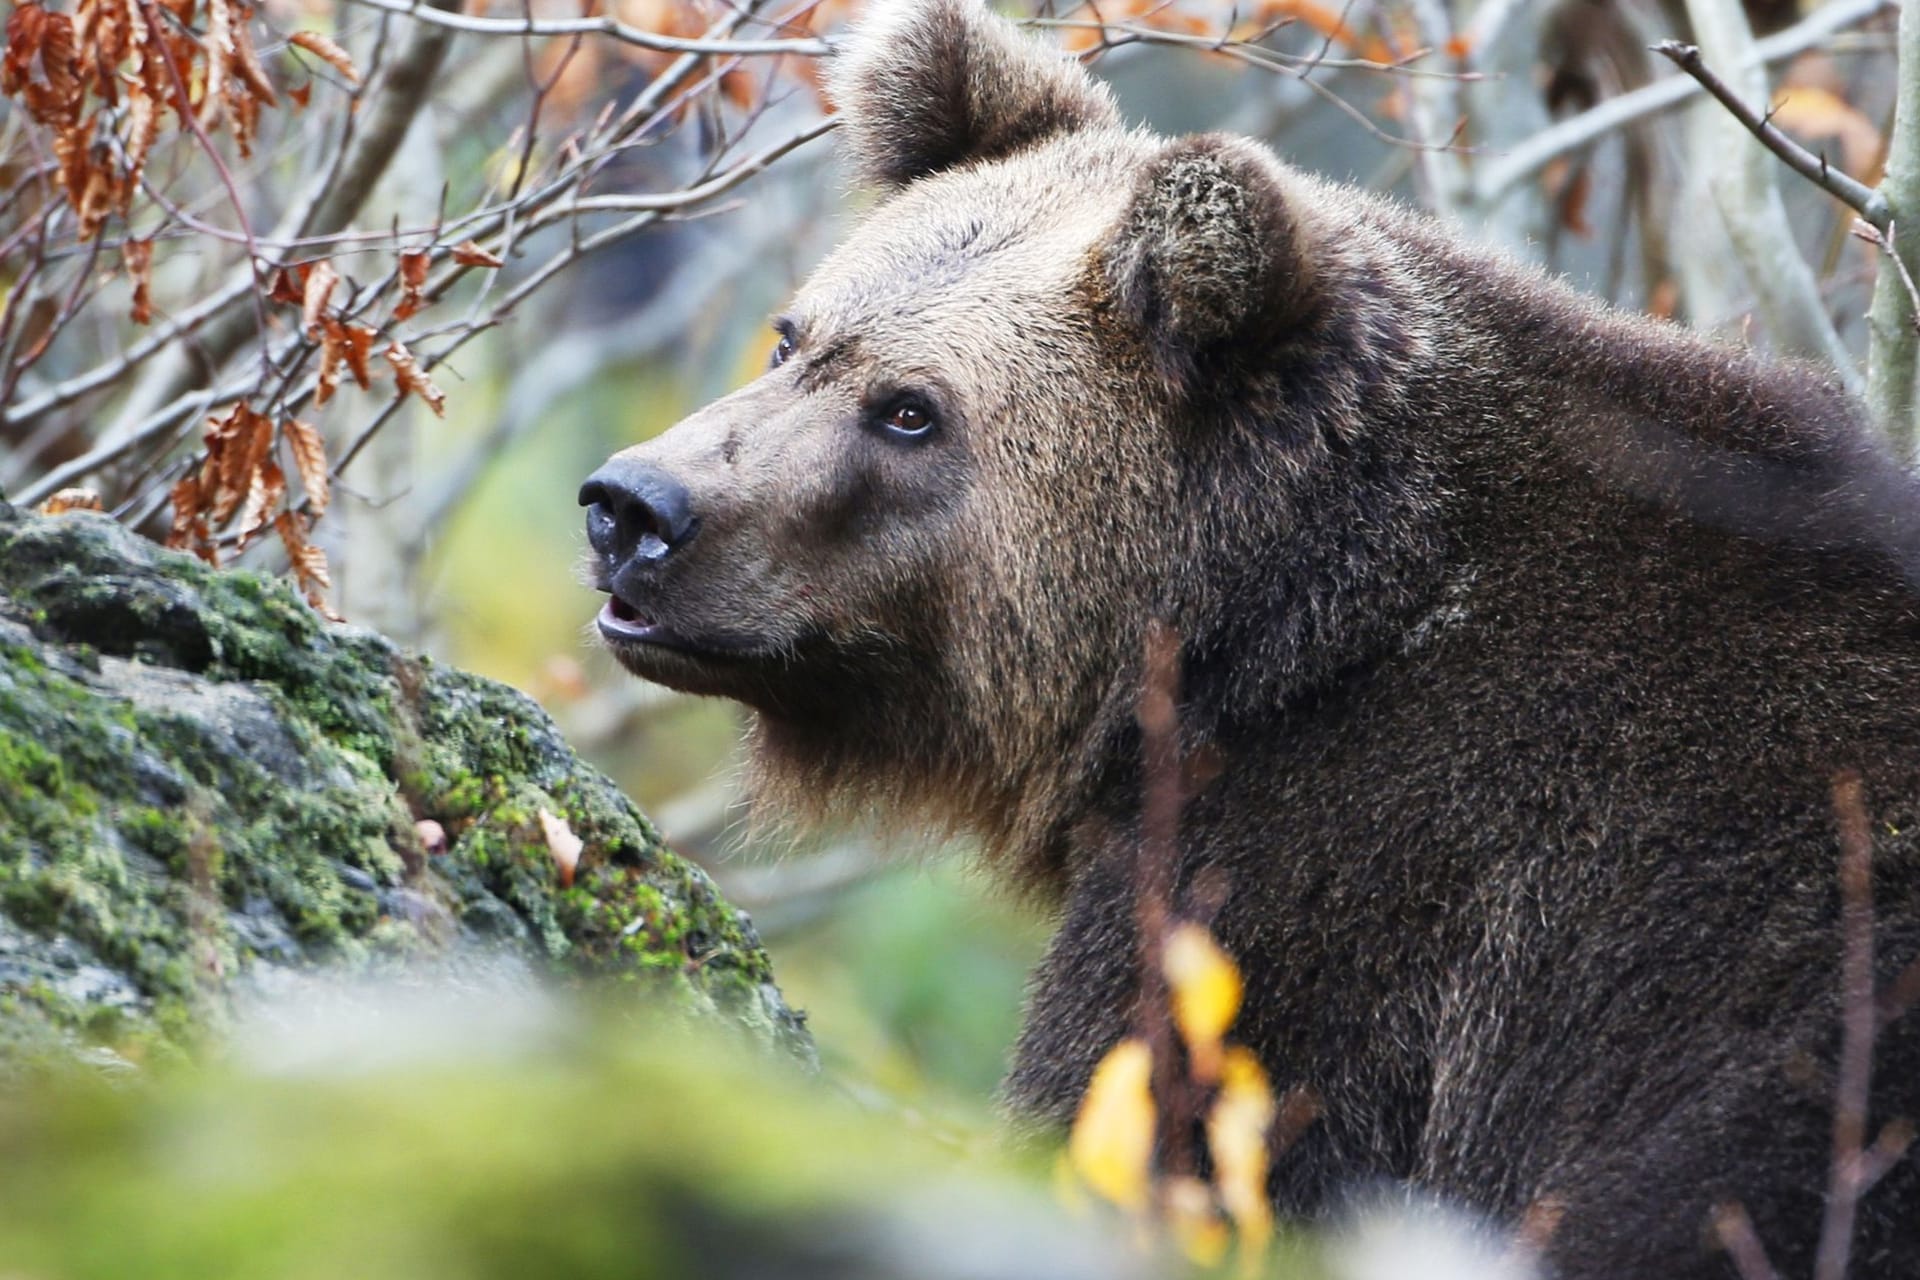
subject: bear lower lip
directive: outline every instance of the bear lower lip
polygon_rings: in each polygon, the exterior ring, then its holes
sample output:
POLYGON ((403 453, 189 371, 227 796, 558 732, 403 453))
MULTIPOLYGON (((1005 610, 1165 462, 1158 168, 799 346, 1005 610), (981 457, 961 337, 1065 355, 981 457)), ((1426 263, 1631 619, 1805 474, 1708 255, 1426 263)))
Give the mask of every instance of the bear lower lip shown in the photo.
POLYGON ((661 631, 660 627, 617 596, 613 596, 603 607, 596 620, 601 634, 610 641, 647 642, 657 638, 661 631))

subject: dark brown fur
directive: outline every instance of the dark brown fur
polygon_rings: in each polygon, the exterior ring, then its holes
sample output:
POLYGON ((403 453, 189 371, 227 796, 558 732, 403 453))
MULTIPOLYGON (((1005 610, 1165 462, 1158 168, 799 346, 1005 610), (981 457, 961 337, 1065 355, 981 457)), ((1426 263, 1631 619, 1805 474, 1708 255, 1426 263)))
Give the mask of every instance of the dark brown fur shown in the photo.
MULTIPOLYGON (((1718 1199, 1745 1202, 1785 1274, 1806 1273, 1826 1174, 1839 1017, 1837 847, 1828 789, 1836 770, 1859 769, 1874 812, 1880 979, 1920 956, 1920 555, 1915 493, 1831 381, 1599 308, 1540 275, 1496 261, 1390 204, 1289 171, 1245 141, 1124 133, 1091 81, 959 0, 912 0, 886 9, 835 76, 857 159, 891 194, 795 300, 793 358, 629 457, 673 474, 691 493, 700 531, 657 565, 601 556, 602 579, 682 648, 616 644, 637 673, 753 706, 753 768, 768 803, 817 817, 875 811, 978 833, 998 865, 1059 906, 1062 926, 1038 975, 1008 1094, 1027 1115, 1066 1121, 1096 1060, 1125 1030, 1135 984, 1132 887, 1140 761, 1133 719, 1146 621, 1164 617, 1184 637, 1183 733, 1225 765, 1183 815, 1181 880, 1218 868, 1232 887, 1216 929, 1249 978, 1238 1029, 1281 1085, 1311 1085, 1326 1112, 1276 1170, 1276 1201, 1310 1216, 1381 1180, 1440 1190, 1511 1224, 1542 1197, 1565 1206, 1548 1255, 1561 1277, 1727 1277, 1706 1222, 1718 1199), (907 390, 933 408, 935 433, 903 443, 880 424, 907 390)), ((1920 1268, 1920 1181, 1907 1161, 1866 1197, 1855 1276, 1892 1278, 1920 1268)), ((1885 1028, 1876 1062, 1875 1120, 1920 1114, 1920 1014, 1885 1028)))

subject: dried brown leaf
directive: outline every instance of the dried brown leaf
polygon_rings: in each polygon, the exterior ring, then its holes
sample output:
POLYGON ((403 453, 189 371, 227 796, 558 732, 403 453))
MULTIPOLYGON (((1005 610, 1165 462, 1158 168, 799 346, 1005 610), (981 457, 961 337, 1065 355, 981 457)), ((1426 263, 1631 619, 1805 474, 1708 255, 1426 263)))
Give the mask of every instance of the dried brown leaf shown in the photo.
POLYGON ((265 462, 274 437, 272 422, 243 401, 236 404, 225 418, 210 418, 205 436, 207 454, 200 485, 212 488, 210 516, 214 527, 226 527, 252 488, 254 476, 265 462))
POLYGON ((6 52, 0 64, 0 92, 18 97, 29 116, 39 123, 57 127, 70 127, 78 121, 84 93, 76 53, 74 23, 66 15, 48 11, 36 2, 17 5, 6 23, 6 52))
POLYGON ((493 253, 485 249, 473 240, 468 240, 457 245, 450 251, 453 261, 461 265, 497 268, 503 267, 503 260, 493 253))
POLYGON ((371 386, 370 358, 372 346, 378 335, 376 330, 362 325, 346 324, 343 328, 342 355, 358 386, 364 390, 371 386))
POLYGON ((340 278, 336 269, 325 259, 312 264, 306 275, 302 295, 302 331, 311 338, 319 335, 320 319, 340 278))
POLYGON ((296 419, 288 419, 283 428, 283 435, 291 451, 314 517, 318 518, 327 509, 330 499, 330 479, 324 441, 318 430, 311 425, 296 419))
POLYGON ((322 333, 321 337, 320 366, 318 371, 314 399, 316 406, 325 406, 337 390, 345 340, 345 327, 339 320, 324 315, 320 318, 322 333))
POLYGON ((275 518, 273 525, 288 555, 290 567, 310 604, 328 618, 339 622, 339 616, 326 603, 322 593, 331 587, 329 567, 324 551, 307 540, 309 526, 296 511, 285 510, 275 518))
POLYGON ((234 71, 256 104, 272 107, 278 105, 277 95, 261 63, 253 42, 249 24, 252 14, 251 7, 242 5, 234 25, 234 71))
POLYGON ((300 31, 289 36, 289 43, 306 50, 325 61, 347 80, 356 85, 360 83, 360 76, 349 55, 344 49, 327 36, 315 31, 300 31))
MULTIPOLYGON (((233 23, 234 15, 231 0, 207 0, 206 18, 207 29, 199 44, 205 59, 205 77, 200 116, 203 127, 212 126, 228 97, 226 88, 234 55, 233 23)), ((182 68, 190 65, 190 61, 175 63, 182 68)))
POLYGON ((205 492, 196 473, 190 472, 173 486, 169 497, 173 510, 171 526, 166 544, 169 548, 189 550, 217 567, 218 563, 217 549, 213 546, 203 504, 205 492))
POLYGON ((102 511, 103 505, 100 496, 93 490, 82 487, 69 487, 57 491, 40 504, 37 509, 40 514, 50 516, 72 511, 102 511))
POLYGON ((316 404, 325 405, 337 388, 343 364, 352 374, 362 390, 370 386, 371 378, 369 359, 372 344, 377 334, 370 328, 345 323, 333 317, 324 315, 319 318, 322 335, 321 362, 315 396, 316 404))
POLYGON ((421 292, 425 284, 431 260, 430 252, 423 250, 410 250, 401 253, 399 262, 403 295, 394 310, 393 317, 395 321, 402 321, 417 313, 425 304, 421 292))
POLYGON ((299 305, 304 302, 305 280, 309 270, 308 264, 296 264, 290 267, 277 268, 270 279, 268 299, 274 302, 299 305))
POLYGON ((280 506, 286 492, 286 481, 283 469, 268 456, 251 475, 246 500, 238 522, 240 534, 240 548, 244 550, 268 525, 276 508, 280 506))
POLYGON ((135 324, 145 325, 151 323, 152 311, 150 292, 150 277, 153 243, 152 239, 142 240, 130 239, 121 246, 122 260, 132 285, 131 319, 135 324))
POLYGON ((401 396, 411 393, 419 395, 437 416, 444 416, 445 395, 419 366, 415 357, 401 342, 393 341, 383 354, 393 367, 401 396))

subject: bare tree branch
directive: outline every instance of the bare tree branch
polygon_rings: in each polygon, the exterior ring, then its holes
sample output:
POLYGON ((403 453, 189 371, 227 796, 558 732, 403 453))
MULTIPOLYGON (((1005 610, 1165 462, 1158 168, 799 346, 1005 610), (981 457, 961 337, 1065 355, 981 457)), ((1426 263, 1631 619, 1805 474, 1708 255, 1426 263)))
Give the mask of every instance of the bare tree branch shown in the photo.
POLYGON ((1884 195, 1830 165, 1824 154, 1816 155, 1799 145, 1771 123, 1770 115, 1762 117, 1705 64, 1697 46, 1669 39, 1650 47, 1697 81, 1761 142, 1787 165, 1853 209, 1863 219, 1883 233, 1890 222, 1890 210, 1884 195))
POLYGON ((1898 32, 1899 70, 1894 121, 1881 189, 1891 212, 1887 233, 1888 247, 1901 271, 1882 270, 1876 282, 1869 312, 1868 403, 1901 458, 1912 464, 1920 437, 1920 321, 1904 283, 1920 273, 1920 21, 1909 4, 1901 7, 1898 32))
POLYGON ((451 31, 506 37, 600 35, 634 46, 660 52, 728 56, 793 55, 815 57, 831 53, 830 43, 817 37, 756 40, 703 37, 676 37, 639 28, 610 17, 567 19, 499 18, 478 17, 431 5, 433 0, 351 0, 355 5, 408 16, 451 31))
MULTIPOLYGON (((1674 108, 1703 90, 1698 82, 1677 74, 1604 101, 1537 134, 1484 166, 1478 178, 1480 200, 1494 201, 1556 160, 1638 119, 1674 108)), ((1786 60, 1822 44, 1839 32, 1891 7, 1895 0, 1828 0, 1799 23, 1755 43, 1753 49, 1758 63, 1765 65, 1786 60)))
MULTIPOLYGON (((1824 362, 1851 391, 1861 391, 1864 381, 1830 319, 1811 269, 1798 250, 1775 177, 1777 172, 1764 154, 1746 145, 1741 124, 1730 116, 1722 115, 1697 121, 1695 161, 1700 167, 1697 175, 1714 201, 1744 273, 1758 315, 1774 343, 1784 352, 1824 362)), ((1740 0, 1687 0, 1687 11, 1702 50, 1737 78, 1740 92, 1759 99, 1766 96, 1766 75, 1740 0)))
POLYGON ((1815 1262, 1814 1280, 1845 1280, 1862 1183, 1863 1159, 1877 1014, 1874 987, 1874 929, 1871 870, 1872 842, 1860 775, 1850 769, 1834 779, 1832 791, 1841 844, 1842 1008, 1843 1034, 1837 1077, 1829 1185, 1815 1262))

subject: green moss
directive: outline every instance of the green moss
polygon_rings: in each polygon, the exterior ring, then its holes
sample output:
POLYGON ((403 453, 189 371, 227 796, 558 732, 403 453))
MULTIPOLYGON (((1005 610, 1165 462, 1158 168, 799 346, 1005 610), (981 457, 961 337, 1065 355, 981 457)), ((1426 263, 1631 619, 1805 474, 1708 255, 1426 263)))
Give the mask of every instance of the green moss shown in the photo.
MULTIPOLYGON (((772 989, 765 952, 703 876, 666 850, 649 824, 606 779, 577 760, 541 710, 518 691, 405 654, 373 634, 327 625, 281 582, 246 573, 219 573, 141 542, 100 517, 21 518, 0 507, 0 912, 23 928, 71 938, 138 987, 142 1003, 103 1022, 120 1042, 188 1043, 191 1028, 218 1017, 224 980, 256 963, 358 965, 469 940, 516 948, 558 974, 614 975, 714 1006, 790 1043, 805 1038, 772 989), (563 888, 544 834, 541 812, 560 816, 586 845, 576 884, 563 888), (452 847, 442 857, 425 857, 414 824, 429 817, 445 826, 452 847)), ((87 1029, 62 1013, 64 1033, 87 1029)))

